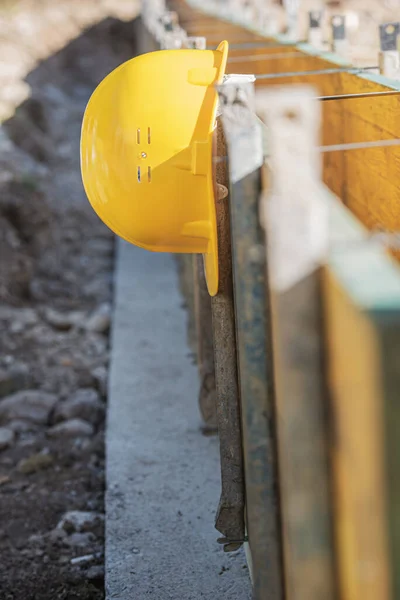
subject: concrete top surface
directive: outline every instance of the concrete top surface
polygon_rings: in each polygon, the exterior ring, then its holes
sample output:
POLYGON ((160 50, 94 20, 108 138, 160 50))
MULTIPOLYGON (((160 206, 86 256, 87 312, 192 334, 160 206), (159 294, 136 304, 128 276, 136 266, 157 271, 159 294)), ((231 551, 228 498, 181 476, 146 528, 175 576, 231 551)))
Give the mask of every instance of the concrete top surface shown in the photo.
POLYGON ((107 441, 106 545, 106 600, 144 600, 148 598, 182 600, 250 600, 251 589, 244 551, 226 555, 216 541, 219 535, 213 525, 220 492, 220 469, 217 437, 204 437, 200 430, 200 418, 197 406, 198 382, 197 370, 192 362, 186 340, 186 316, 179 293, 175 261, 170 255, 152 254, 119 241, 118 246, 109 390, 107 441))

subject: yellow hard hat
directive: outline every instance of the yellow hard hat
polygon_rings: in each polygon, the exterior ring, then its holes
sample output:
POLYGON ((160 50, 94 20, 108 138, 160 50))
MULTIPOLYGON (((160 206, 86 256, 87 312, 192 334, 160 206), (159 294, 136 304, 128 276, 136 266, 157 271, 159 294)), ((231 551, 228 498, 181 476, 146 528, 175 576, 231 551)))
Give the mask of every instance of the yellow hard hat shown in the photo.
POLYGON ((215 84, 221 82, 225 71, 228 48, 227 42, 222 42, 215 51, 193 49, 157 51, 137 57, 119 66, 102 81, 90 98, 83 120, 81 143, 81 162, 82 176, 86 192, 93 209, 109 228, 129 242, 151 251, 185 253, 203 253, 209 294, 216 295, 218 287, 218 267, 217 236, 212 163, 212 136, 215 126, 217 99, 215 84))

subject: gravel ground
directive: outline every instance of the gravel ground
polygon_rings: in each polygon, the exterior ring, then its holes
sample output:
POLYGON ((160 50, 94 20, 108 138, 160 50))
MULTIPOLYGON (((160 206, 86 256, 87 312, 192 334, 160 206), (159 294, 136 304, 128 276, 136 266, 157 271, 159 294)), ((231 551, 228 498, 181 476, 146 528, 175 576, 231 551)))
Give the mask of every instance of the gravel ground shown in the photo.
MULTIPOLYGON (((9 90, 15 89, 14 105, 22 99, 17 92, 28 89, 30 94, 0 128, 0 477, 0 600, 86 600, 104 598, 104 515, 104 420, 106 403, 114 243, 114 238, 96 217, 86 199, 81 185, 79 163, 79 134, 84 107, 93 89, 108 72, 135 53, 135 25, 106 15, 105 3, 79 2, 87 21, 76 10, 74 36, 67 26, 72 20, 58 21, 59 31, 46 16, 52 5, 42 1, 43 14, 38 22, 37 54, 31 57, 18 38, 13 47, 1 26, 6 18, 16 27, 28 13, 26 25, 33 26, 29 13, 34 3, 25 2, 23 6, 11 4, 7 15, 0 12, 0 49, 6 48, 11 72, 5 74, 2 53, 0 60, 0 80, 7 78, 9 90)), ((15 107, 2 88, 0 106, 2 114, 13 113, 15 107)), ((69 10, 63 15, 72 15, 77 2, 60 2, 69 10)), ((26 35, 22 41, 34 44, 34 39, 26 35)))

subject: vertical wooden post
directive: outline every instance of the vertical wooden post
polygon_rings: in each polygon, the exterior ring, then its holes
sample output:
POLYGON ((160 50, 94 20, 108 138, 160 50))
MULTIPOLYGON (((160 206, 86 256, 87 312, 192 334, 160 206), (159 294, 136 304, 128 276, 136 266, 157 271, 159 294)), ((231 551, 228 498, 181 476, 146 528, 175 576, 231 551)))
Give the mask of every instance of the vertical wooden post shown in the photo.
MULTIPOLYGON (((197 339, 197 354, 200 380, 199 401, 199 407, 205 426, 205 431, 211 433, 217 431, 216 396, 215 371, 213 336, 211 301, 207 288, 203 259, 202 255, 195 255, 193 258, 195 319, 197 339)), ((188 37, 183 46, 200 50, 206 48, 206 39, 203 37, 188 37)))
MULTIPOLYGON (((220 447, 222 493, 216 518, 216 527, 225 537, 225 551, 235 550, 242 544, 245 536, 244 517, 244 485, 238 380, 233 290, 230 224, 226 163, 218 162, 216 168, 216 208, 218 235, 219 277, 218 294, 211 299, 214 345, 217 411, 217 417, 220 447)), ((226 155, 225 141, 221 122, 218 118, 215 136, 216 142, 216 156, 221 157, 226 155)))
POLYGON ((223 124, 229 152, 229 163, 231 194, 230 202, 232 231, 231 235, 233 259, 238 353, 246 491, 246 517, 253 575, 254 600, 283 600, 284 596, 276 444, 276 426, 270 341, 270 314, 268 300, 265 258, 264 237, 259 220, 260 169, 263 163, 262 138, 260 128, 254 117, 254 86, 247 82, 239 81, 235 82, 232 77, 231 83, 227 82, 219 88, 223 124))
POLYGON ((216 404, 215 373, 211 301, 208 291, 204 271, 203 257, 200 255, 193 255, 193 272, 195 319, 195 323, 197 343, 197 357, 200 381, 199 402, 199 408, 205 425, 206 431, 211 432, 217 429, 216 404))
POLYGON ((320 120, 318 113, 319 105, 312 99, 317 95, 312 89, 289 86, 289 91, 283 87, 265 94, 261 103, 268 128, 271 175, 270 190, 262 196, 261 217, 267 236, 268 258, 273 330, 273 342, 276 394, 279 463, 284 541, 285 575, 288 600, 332 600, 336 597, 334 571, 331 498, 328 458, 327 397, 323 365, 323 335, 321 313, 321 266, 326 257, 328 245, 328 216, 321 176, 320 159, 315 150, 318 144, 320 120))

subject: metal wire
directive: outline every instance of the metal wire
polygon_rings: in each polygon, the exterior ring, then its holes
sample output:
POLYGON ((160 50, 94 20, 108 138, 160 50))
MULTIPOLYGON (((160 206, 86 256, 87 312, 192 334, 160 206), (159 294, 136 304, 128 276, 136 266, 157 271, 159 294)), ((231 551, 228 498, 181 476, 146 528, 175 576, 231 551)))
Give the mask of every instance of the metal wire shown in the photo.
MULTIPOLYGON (((263 41, 257 42, 251 42, 235 43, 231 43, 229 46, 230 49, 265 48, 274 48, 278 49, 283 47, 281 46, 295 46, 299 42, 291 41, 283 42, 278 44, 276 43, 267 43, 263 41)), ((215 49, 215 45, 210 45, 206 47, 209 49, 215 49)))
POLYGON ((400 90, 389 90, 391 91, 377 92, 371 92, 359 93, 336 95, 316 97, 315 99, 321 101, 325 101, 355 99, 369 98, 373 97, 388 96, 395 96, 400 94, 400 90))
POLYGON ((349 143, 331 145, 318 147, 317 150, 322 153, 329 152, 343 151, 364 149, 386 147, 396 146, 400 146, 400 139, 390 139, 388 140, 379 140, 367 142, 349 143))
POLYGON ((262 55, 242 56, 235 56, 228 59, 228 63, 238 63, 252 61, 257 61, 262 60, 262 61, 283 59, 286 58, 308 58, 305 54, 301 52, 288 52, 286 53, 274 53, 262 55))
POLYGON ((271 73, 255 75, 257 80, 265 80, 286 78, 293 77, 300 77, 312 75, 319 75, 341 73, 353 73, 355 74, 364 72, 362 71, 367 71, 379 69, 379 66, 375 66, 359 67, 342 67, 338 68, 324 69, 305 71, 291 72, 271 73))
MULTIPOLYGON (((357 74, 365 71, 378 70, 379 66, 368 66, 364 67, 355 67, 337 68, 316 70, 293 72, 270 73, 268 74, 254 75, 256 80, 269 80, 294 77, 301 77, 313 75, 319 75, 341 73, 352 73, 357 74)), ((390 96, 396 96, 400 94, 400 90, 389 90, 385 91, 365 92, 346 94, 329 95, 316 97, 315 100, 324 101, 328 101, 354 99, 368 98, 390 96)))
MULTIPOLYGON (((364 142, 357 142, 329 145, 316 147, 316 152, 325 153, 341 151, 351 151, 364 149, 368 149, 400 146, 400 139, 379 140, 364 142)), ((226 156, 213 157, 213 164, 227 162, 229 158, 227 154, 226 156)), ((264 123, 261 121, 262 125, 266 127, 264 123)), ((268 154, 265 158, 269 158, 268 154)))

